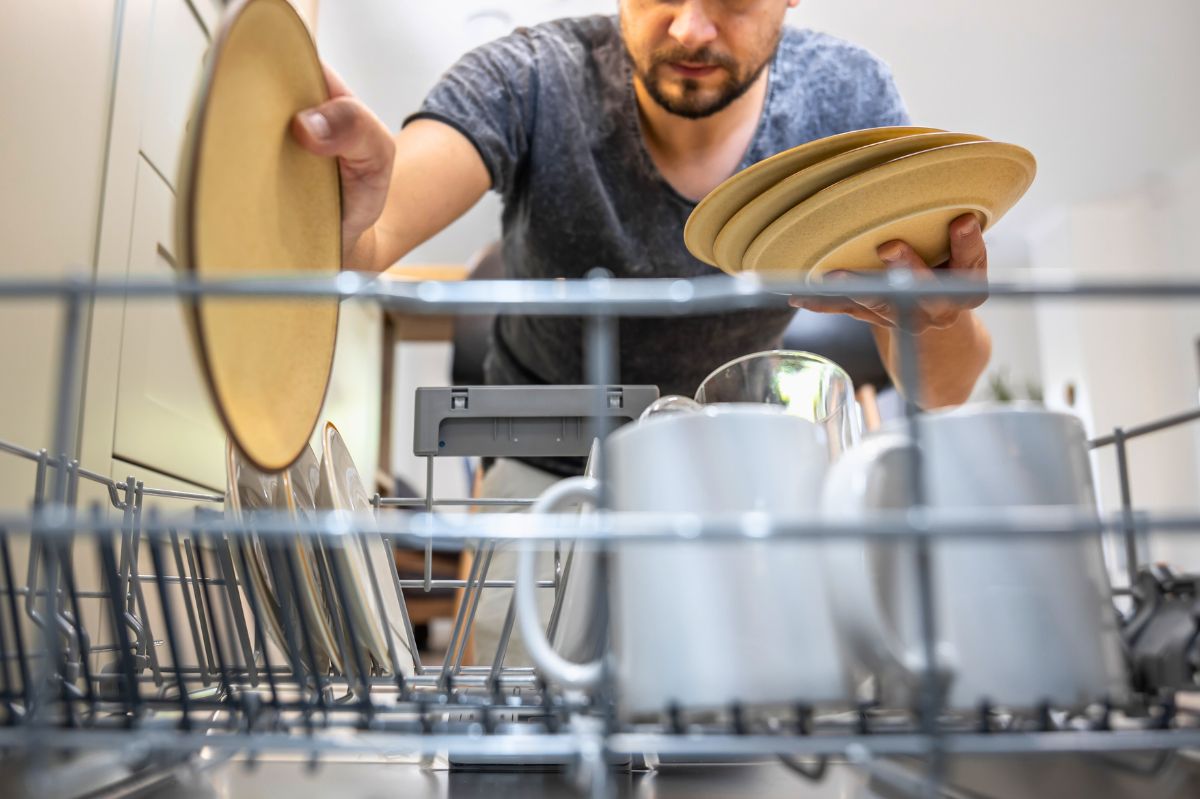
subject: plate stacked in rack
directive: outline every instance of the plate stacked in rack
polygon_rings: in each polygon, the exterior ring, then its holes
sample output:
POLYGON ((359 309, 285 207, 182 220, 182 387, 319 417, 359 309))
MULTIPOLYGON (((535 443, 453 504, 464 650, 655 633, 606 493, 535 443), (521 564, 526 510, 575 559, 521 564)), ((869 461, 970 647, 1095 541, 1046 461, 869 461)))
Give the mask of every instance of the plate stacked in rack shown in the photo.
POLYGON ((245 534, 229 537, 229 552, 249 611, 258 648, 272 643, 276 665, 282 655, 296 674, 309 673, 354 675, 413 674, 414 664, 396 572, 389 547, 371 522, 371 505, 348 450, 335 427, 328 423, 323 433, 324 455, 320 460, 307 444, 295 464, 280 473, 261 473, 230 440, 227 444, 226 514, 247 528, 245 534), (254 514, 265 512, 304 522, 313 519, 316 511, 333 512, 329 519, 339 518, 338 531, 318 537, 299 534, 261 536, 254 532, 254 514))
POLYGON ((759 162, 727 179, 696 206, 684 229, 685 244, 695 257, 727 272, 766 271, 811 278, 831 271, 883 268, 875 249, 890 240, 905 240, 932 266, 948 260, 948 226, 953 219, 973 212, 985 231, 995 224, 1025 193, 1036 174, 1036 161, 1024 148, 975 135, 918 127, 887 127, 854 131, 806 143, 759 162))

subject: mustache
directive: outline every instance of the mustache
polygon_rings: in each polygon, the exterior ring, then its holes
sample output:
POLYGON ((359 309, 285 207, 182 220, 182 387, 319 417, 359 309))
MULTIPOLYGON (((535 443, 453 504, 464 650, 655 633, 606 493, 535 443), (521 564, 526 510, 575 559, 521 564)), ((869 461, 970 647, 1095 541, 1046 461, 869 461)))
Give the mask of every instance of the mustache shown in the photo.
POLYGON ((725 54, 714 51, 706 46, 698 50, 692 51, 682 48, 672 48, 656 51, 651 58, 651 68, 666 64, 683 62, 693 65, 714 66, 724 68, 731 72, 736 72, 737 63, 734 59, 725 54))

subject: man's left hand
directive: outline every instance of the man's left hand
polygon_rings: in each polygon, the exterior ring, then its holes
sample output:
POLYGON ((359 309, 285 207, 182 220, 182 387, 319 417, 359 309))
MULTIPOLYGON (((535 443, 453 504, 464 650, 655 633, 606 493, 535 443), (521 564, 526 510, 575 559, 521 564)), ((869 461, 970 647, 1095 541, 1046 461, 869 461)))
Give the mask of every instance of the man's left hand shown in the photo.
MULTIPOLYGON (((939 273, 976 279, 985 286, 987 281, 987 253, 980 226, 974 214, 966 214, 955 219, 949 226, 950 258, 945 264, 932 268, 904 241, 891 241, 879 246, 877 253, 888 269, 909 269, 917 280, 936 280, 939 273)), ((899 309, 885 299, 861 297, 854 299, 824 299, 794 298, 791 303, 797 307, 824 313, 842 313, 881 327, 896 328, 901 326, 899 309)), ((903 324, 917 334, 932 329, 944 329, 953 326, 964 312, 981 305, 986 298, 986 289, 977 296, 922 300, 903 324)), ((832 272, 823 277, 826 282, 834 281, 852 273, 832 272)))

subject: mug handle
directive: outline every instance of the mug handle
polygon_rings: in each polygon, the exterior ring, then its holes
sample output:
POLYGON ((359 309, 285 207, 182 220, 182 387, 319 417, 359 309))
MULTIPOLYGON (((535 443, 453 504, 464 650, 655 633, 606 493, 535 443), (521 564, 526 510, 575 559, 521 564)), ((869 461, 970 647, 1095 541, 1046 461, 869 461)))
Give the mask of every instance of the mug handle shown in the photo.
MULTIPOLYGON (((564 686, 576 688, 587 688, 599 683, 603 664, 600 659, 586 663, 577 663, 565 659, 553 649, 540 622, 536 598, 536 541, 522 541, 518 553, 516 583, 516 616, 527 652, 546 678, 564 686)), ((556 511, 569 501, 588 501, 598 505, 600 492, 598 480, 591 477, 575 477, 558 482, 546 490, 531 508, 530 513, 547 513, 556 511)))
MULTIPOLYGON (((906 643, 884 615, 878 582, 872 576, 879 561, 878 554, 866 538, 848 537, 828 540, 823 550, 830 576, 826 584, 837 628, 853 654, 873 671, 899 678, 909 685, 917 685, 925 672, 926 660, 920 641, 906 643)), ((830 470, 823 490, 822 507, 825 518, 841 521, 861 521, 872 512, 892 507, 898 510, 912 505, 907 480, 907 467, 883 471, 888 460, 905 456, 909 443, 905 436, 886 434, 875 436, 846 451, 830 470), (879 481, 890 476, 906 481, 897 490, 879 481), (884 498, 892 501, 880 505, 881 485, 884 498)), ((907 554, 894 560, 887 568, 897 571, 916 567, 907 554)), ((946 643, 938 642, 939 671, 947 672, 946 643)))

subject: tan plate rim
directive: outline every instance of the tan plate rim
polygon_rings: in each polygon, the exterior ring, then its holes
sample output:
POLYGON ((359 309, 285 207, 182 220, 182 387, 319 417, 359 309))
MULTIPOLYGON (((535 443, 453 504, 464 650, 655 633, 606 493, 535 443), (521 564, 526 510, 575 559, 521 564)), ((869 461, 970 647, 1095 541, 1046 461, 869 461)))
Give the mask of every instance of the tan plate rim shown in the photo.
MULTIPOLYGON (((903 172, 912 160, 924 161, 932 158, 934 154, 953 150, 970 152, 983 148, 1002 151, 1011 160, 1024 164, 1030 173, 1030 186, 1036 176, 1037 166, 1035 157, 1025 148, 1009 143, 991 140, 948 145, 908 155, 864 171, 831 185, 780 217, 756 237, 743 259, 744 271, 773 271, 746 266, 746 260, 761 240, 798 210, 803 209, 810 212, 815 208, 841 198, 845 193, 861 190, 856 186, 868 178, 885 179, 893 172, 903 172)), ((851 237, 838 239, 837 247, 847 242, 851 237)), ((823 252, 818 261, 828 256, 831 250, 823 252)), ((1028 184, 1017 200, 1028 191, 1028 184)), ((811 271, 805 268, 804 273, 811 271)))
MULTIPOLYGON (((859 159, 915 139, 927 142, 932 138, 950 138, 958 140, 929 145, 918 151, 895 156, 889 160, 895 160, 922 151, 952 144, 989 140, 981 135, 951 131, 935 131, 928 133, 912 134, 870 143, 826 158, 783 179, 748 202, 728 220, 718 233, 718 241, 736 220, 756 205, 762 205, 765 197, 773 201, 779 194, 789 191, 805 174, 811 176, 814 170, 821 170, 836 161, 839 166, 846 163, 854 164, 859 159)), ((740 271, 742 258, 753 242, 757 234, 746 243, 737 261, 718 267, 729 272, 740 271)), ((814 197, 826 188, 837 184, 839 180, 826 184, 800 201, 791 203, 793 207, 814 197)), ((762 233, 774 220, 773 218, 757 232, 762 233)), ((717 256, 717 242, 714 240, 713 253, 717 256)), ((855 174, 865 171, 871 167, 856 170, 855 174)), ((789 208, 774 218, 787 213, 789 208)))
MULTIPOLYGON (((891 131, 897 134, 893 138, 932 132, 945 132, 937 128, 906 125, 880 126, 848 131, 804 142, 772 155, 732 174, 706 194, 694 207, 685 221, 683 235, 685 246, 690 253, 699 260, 717 268, 711 246, 696 248, 692 247, 694 236, 694 221, 722 190, 750 179, 756 174, 784 160, 795 158, 797 151, 814 149, 819 145, 863 135, 870 131, 891 131)), ((718 226, 717 235, 733 215, 733 213, 718 226)))
MULTIPOLYGON (((894 218, 889 222, 898 222, 935 211, 952 208, 961 209, 962 214, 975 213, 982 219, 981 231, 986 232, 998 221, 990 210, 980 200, 936 200, 918 208, 912 209, 910 213, 894 218)), ((852 234, 848 235, 834 243, 816 260, 811 268, 804 271, 803 277, 806 282, 818 282, 829 269, 822 269, 821 265, 838 249, 875 228, 861 228, 852 234)))
MULTIPOLYGON (((219 65, 220 58, 232 30, 252 3, 270 2, 287 9, 304 31, 310 46, 307 53, 316 63, 318 70, 322 69, 315 42, 305 20, 288 0, 236 0, 226 10, 207 54, 191 116, 192 123, 184 144, 178 188, 176 219, 176 255, 178 267, 194 279, 200 278, 196 265, 194 228, 197 178, 200 170, 199 153, 207 120, 208 102, 219 65)), ((325 371, 322 401, 300 446, 285 464, 279 466, 263 464, 247 451, 238 437, 222 402, 216 385, 198 298, 184 301, 185 314, 201 364, 206 386, 224 428, 242 456, 258 470, 268 473, 283 473, 299 460, 317 425, 327 397, 334 359, 333 347, 325 371)), ((336 303, 333 323, 335 334, 340 320, 340 303, 336 303)), ((336 170, 340 209, 342 190, 340 170, 336 170)), ((337 233, 340 254, 344 246, 340 221, 337 233)), ((323 92, 328 100, 328 88, 324 85, 323 92)))

